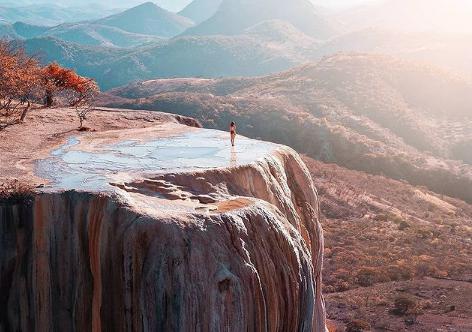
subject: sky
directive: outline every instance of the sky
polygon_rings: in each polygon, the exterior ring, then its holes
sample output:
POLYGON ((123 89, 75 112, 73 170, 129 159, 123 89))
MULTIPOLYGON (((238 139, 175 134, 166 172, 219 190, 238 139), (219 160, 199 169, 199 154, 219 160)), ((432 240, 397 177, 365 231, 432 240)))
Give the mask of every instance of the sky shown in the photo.
POLYGON ((323 6, 324 7, 336 9, 352 7, 353 6, 360 5, 366 3, 373 2, 376 0, 310 0, 317 5, 323 6))
MULTIPOLYGON (((148 0, 58 0, 0 0, 0 5, 28 5, 33 4, 46 3, 67 6, 78 6, 93 3, 97 3, 107 7, 115 8, 128 8, 147 1, 148 0)), ((324 7, 336 9, 343 8, 368 2, 373 0, 309 0, 316 4, 324 7)), ((193 0, 151 0, 162 7, 172 11, 179 11, 193 0)))

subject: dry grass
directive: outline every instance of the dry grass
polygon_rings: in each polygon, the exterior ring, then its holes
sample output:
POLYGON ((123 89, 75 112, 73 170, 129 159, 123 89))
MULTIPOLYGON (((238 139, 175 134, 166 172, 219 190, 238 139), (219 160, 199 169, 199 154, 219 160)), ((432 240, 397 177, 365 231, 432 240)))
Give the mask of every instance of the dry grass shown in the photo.
POLYGON ((472 330, 472 308, 469 303, 472 295, 472 284, 470 283, 424 278, 426 279, 385 283, 340 293, 327 294, 326 298, 328 315, 337 325, 336 331, 345 331, 349 327, 362 329, 356 331, 391 331, 400 332, 404 331, 427 332, 451 331, 458 332, 468 332, 472 330), (363 322, 369 324, 371 328, 359 326, 358 322, 363 322))
MULTIPOLYGON (((418 293, 415 287, 409 294, 402 291, 408 285, 429 283, 428 278, 442 279, 441 287, 462 279, 461 285, 469 285, 467 291, 472 292, 472 266, 469 261, 472 256, 472 205, 401 182, 360 172, 351 171, 334 165, 327 165, 309 158, 304 158, 319 191, 324 218, 322 222, 325 236, 324 292, 327 296, 329 318, 344 323, 344 328, 360 330, 357 320, 368 322, 374 331, 436 331, 430 327, 419 327, 422 316, 434 311, 437 328, 446 321, 453 321, 449 324, 454 327, 454 313, 446 313, 450 307, 461 305, 453 303, 457 296, 444 305, 438 297, 450 292, 447 288, 440 294, 435 289, 418 293), (398 282, 406 286, 402 287, 386 286, 398 282)), ((472 324, 472 311, 462 316, 460 324, 472 324)), ((450 331, 471 331, 458 328, 450 331)))
POLYGON ((472 277, 472 267, 469 263, 472 252, 472 206, 461 201, 438 195, 421 188, 414 187, 401 182, 348 170, 332 165, 328 165, 306 158, 305 160, 319 189, 322 211, 325 217, 323 224, 326 244, 324 285, 326 292, 338 292, 360 287, 368 287, 378 283, 426 277, 444 277, 458 279, 472 277))

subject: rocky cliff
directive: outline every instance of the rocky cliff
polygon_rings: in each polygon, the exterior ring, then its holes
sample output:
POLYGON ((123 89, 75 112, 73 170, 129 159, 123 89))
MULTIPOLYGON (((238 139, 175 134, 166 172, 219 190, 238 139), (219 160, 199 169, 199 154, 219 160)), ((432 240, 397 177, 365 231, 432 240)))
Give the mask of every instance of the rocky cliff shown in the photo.
MULTIPOLYGON (((278 145, 240 138, 235 149, 228 147, 227 137, 219 132, 187 127, 167 118, 151 125, 143 120, 148 115, 142 114, 142 128, 134 124, 131 128, 66 135, 59 146, 44 142, 50 152, 22 165, 30 179, 44 180, 45 186, 27 197, 3 200, 0 205, 0 331, 101 331, 325 331, 325 311, 321 293, 321 276, 323 237, 318 218, 318 199, 311 179, 303 163, 293 150, 278 145)), ((108 117, 123 117, 124 111, 108 117)), ((31 121, 47 118, 47 114, 31 121)))

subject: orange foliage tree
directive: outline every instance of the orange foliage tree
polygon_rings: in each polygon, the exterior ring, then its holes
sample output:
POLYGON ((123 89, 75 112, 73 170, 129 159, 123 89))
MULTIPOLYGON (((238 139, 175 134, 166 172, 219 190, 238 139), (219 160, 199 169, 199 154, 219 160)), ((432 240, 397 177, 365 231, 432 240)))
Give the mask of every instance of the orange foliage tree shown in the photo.
POLYGON ((67 99, 70 107, 74 107, 78 118, 80 123, 79 130, 84 129, 83 124, 89 112, 93 110, 93 103, 95 99, 99 92, 98 86, 94 80, 76 75, 76 77, 74 78, 72 86, 67 90, 67 99))
POLYGON ((23 121, 31 107, 32 102, 36 100, 41 93, 40 89, 41 71, 38 61, 32 57, 26 55, 23 49, 12 47, 7 41, 0 41, 0 129, 12 124, 23 121))
POLYGON ((67 105, 75 108, 80 124, 79 129, 83 129, 83 123, 87 115, 93 108, 93 102, 99 91, 98 86, 94 80, 80 76, 72 70, 64 68, 56 63, 52 63, 43 69, 43 79, 45 90, 45 102, 46 106, 52 106, 54 102, 54 98, 58 97, 65 101, 67 105))
POLYGON ((83 123, 87 115, 92 109, 94 99, 99 92, 99 88, 94 80, 80 76, 72 70, 64 68, 55 63, 42 67, 36 59, 27 55, 22 47, 15 47, 9 42, 0 40, 0 130, 11 124, 22 122, 33 104, 44 103, 46 107, 51 107, 57 99, 63 105, 74 107, 80 122, 80 129, 83 129, 83 123))

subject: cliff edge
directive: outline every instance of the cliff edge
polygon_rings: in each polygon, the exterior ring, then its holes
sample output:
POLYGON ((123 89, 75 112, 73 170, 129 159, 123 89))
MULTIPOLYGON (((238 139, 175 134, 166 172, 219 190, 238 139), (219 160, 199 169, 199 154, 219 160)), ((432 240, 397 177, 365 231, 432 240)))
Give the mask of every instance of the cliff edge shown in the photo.
POLYGON ((321 277, 323 238, 318 216, 318 199, 312 180, 299 156, 287 147, 240 137, 236 148, 231 148, 226 133, 202 129, 189 119, 157 113, 106 110, 94 113, 89 121, 97 131, 81 133, 64 130, 71 122, 73 112, 62 109, 58 118, 52 110, 39 111, 25 124, 0 133, 15 144, 18 131, 36 129, 34 142, 23 133, 24 141, 15 149, 2 147, 1 181, 8 175, 40 185, 31 196, 1 200, 0 208, 0 330, 117 331, 325 331, 325 310, 321 292, 321 277))

